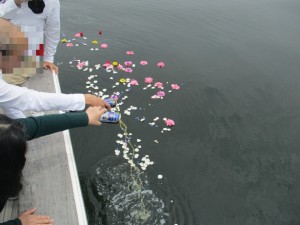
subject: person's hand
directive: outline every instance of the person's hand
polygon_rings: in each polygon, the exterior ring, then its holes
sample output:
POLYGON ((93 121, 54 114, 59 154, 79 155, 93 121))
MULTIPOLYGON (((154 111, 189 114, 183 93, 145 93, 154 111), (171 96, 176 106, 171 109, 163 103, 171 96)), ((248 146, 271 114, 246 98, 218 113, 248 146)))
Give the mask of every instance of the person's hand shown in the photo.
POLYGON ((99 107, 95 106, 97 107, 90 107, 86 110, 86 114, 87 112, 89 122, 87 123, 90 125, 96 125, 100 126, 101 124, 101 122, 99 120, 103 113, 104 114, 107 110, 104 108, 102 108, 98 106, 99 107))
POLYGON ((111 108, 111 106, 106 102, 102 99, 96 96, 97 95, 88 94, 84 94, 85 100, 86 105, 93 106, 100 106, 102 108, 107 108, 109 111, 111 108))
POLYGON ((50 218, 50 217, 42 215, 33 215, 36 211, 36 209, 34 208, 25 212, 19 216, 20 222, 21 220, 22 225, 41 225, 46 224, 51 225, 53 223, 53 219, 50 218))
POLYGON ((53 63, 44 61, 43 64, 43 68, 45 69, 49 69, 51 72, 52 74, 54 70, 57 75, 59 71, 57 66, 54 64, 53 63))

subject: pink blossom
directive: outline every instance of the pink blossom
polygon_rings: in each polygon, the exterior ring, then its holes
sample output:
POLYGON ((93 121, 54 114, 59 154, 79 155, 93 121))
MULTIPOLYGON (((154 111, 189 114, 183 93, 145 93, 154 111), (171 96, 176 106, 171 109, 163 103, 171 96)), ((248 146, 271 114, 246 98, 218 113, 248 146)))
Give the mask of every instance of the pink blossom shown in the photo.
POLYGON ((175 125, 175 122, 171 119, 166 119, 165 122, 166 125, 170 127, 175 125))
POLYGON ((163 83, 159 82, 157 82, 153 85, 156 86, 158 88, 163 88, 163 83))
POLYGON ((123 65, 119 64, 117 67, 118 70, 123 70, 124 69, 123 65))
POLYGON ((130 50, 125 53, 128 55, 133 55, 134 53, 134 51, 130 50))
POLYGON ((74 35, 77 39, 78 38, 83 36, 83 32, 79 32, 74 35))
POLYGON ((149 63, 146 61, 140 61, 140 64, 143 65, 147 65, 149 63))
POLYGON ((144 82, 149 84, 153 82, 153 78, 151 77, 146 77, 144 81, 146 81, 144 82))
POLYGON ((180 86, 176 84, 171 84, 172 89, 177 90, 181 89, 180 88, 180 86))
POLYGON ((132 68, 128 67, 126 67, 125 70, 125 72, 130 73, 134 72, 133 71, 132 68))
POLYGON ((158 62, 157 65, 158 67, 163 68, 165 65, 165 63, 161 61, 162 62, 158 62))
POLYGON ((80 62, 79 60, 77 66, 78 69, 82 69, 83 67, 87 65, 85 61, 80 62))
POLYGON ((133 62, 132 64, 132 61, 126 61, 125 60, 124 65, 129 67, 132 66, 133 62))
POLYGON ((73 43, 66 43, 66 46, 69 47, 73 47, 73 43))
POLYGON ((157 94, 157 96, 162 97, 166 96, 165 95, 165 92, 163 91, 158 91, 157 94))
POLYGON ((99 46, 102 48, 103 48, 103 49, 108 47, 107 43, 103 43, 99 46))
POLYGON ((111 63, 108 59, 108 62, 107 60, 105 64, 103 64, 103 67, 107 68, 107 67, 111 66, 111 63))
POLYGON ((130 83, 130 85, 136 86, 137 84, 138 86, 138 81, 134 79, 132 79, 130 83))

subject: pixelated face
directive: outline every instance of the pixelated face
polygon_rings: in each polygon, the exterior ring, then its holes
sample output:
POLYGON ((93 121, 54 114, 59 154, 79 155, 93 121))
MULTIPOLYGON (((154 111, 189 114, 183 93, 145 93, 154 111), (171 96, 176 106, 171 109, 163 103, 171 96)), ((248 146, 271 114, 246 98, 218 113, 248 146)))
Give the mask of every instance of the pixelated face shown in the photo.
POLYGON ((28 53, 28 42, 27 38, 25 38, 23 33, 16 27, 11 27, 7 27, 7 33, 3 32, 2 33, 0 38, 1 42, 0 47, 0 67, 3 73, 12 73, 16 74, 25 73, 30 73, 28 74, 36 73, 36 68, 41 67, 40 63, 37 63, 35 57, 30 56, 26 53, 28 53))

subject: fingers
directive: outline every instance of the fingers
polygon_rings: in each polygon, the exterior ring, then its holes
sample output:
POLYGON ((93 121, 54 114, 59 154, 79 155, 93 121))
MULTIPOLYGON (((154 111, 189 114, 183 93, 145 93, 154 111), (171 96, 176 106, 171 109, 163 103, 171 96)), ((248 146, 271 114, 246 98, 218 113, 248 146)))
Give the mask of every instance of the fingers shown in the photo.
POLYGON ((50 73, 56 72, 54 73, 58 74, 59 70, 57 66, 54 64, 49 62, 45 62, 43 63, 43 67, 44 69, 48 69, 52 72, 50 73))
POLYGON ((31 208, 33 209, 29 209, 29 210, 24 212, 22 215, 30 215, 36 212, 37 209, 35 208, 31 208))
POLYGON ((111 108, 110 104, 107 103, 107 102, 103 100, 104 104, 105 105, 103 106, 109 110, 111 110, 111 108))

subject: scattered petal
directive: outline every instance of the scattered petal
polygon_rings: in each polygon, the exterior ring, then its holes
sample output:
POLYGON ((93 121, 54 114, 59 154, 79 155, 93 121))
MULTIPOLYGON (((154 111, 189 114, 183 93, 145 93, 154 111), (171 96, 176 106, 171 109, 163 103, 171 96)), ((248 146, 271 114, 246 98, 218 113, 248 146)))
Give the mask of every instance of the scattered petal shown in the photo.
POLYGON ((158 91, 157 94, 157 96, 162 97, 166 96, 165 95, 165 92, 163 91, 158 91))
POLYGON ((163 177, 163 175, 158 175, 158 179, 162 179, 163 177))
POLYGON ((138 85, 138 81, 134 79, 133 79, 129 82, 131 83, 129 84, 134 86, 138 85))
POLYGON ((175 125, 175 122, 171 119, 166 119, 165 122, 166 125, 170 127, 175 125))
POLYGON ((104 49, 108 47, 109 46, 105 43, 103 43, 99 46, 104 49))
POLYGON ((126 73, 132 73, 133 72, 132 68, 128 67, 126 67, 125 70, 126 73))
POLYGON ((131 62, 133 61, 125 61, 124 64, 126 66, 131 67, 133 63, 131 62))
POLYGON ((147 65, 149 63, 146 61, 140 61, 140 64, 143 65, 147 65))
POLYGON ((94 44, 98 44, 98 41, 96 40, 94 40, 90 43, 94 44))

